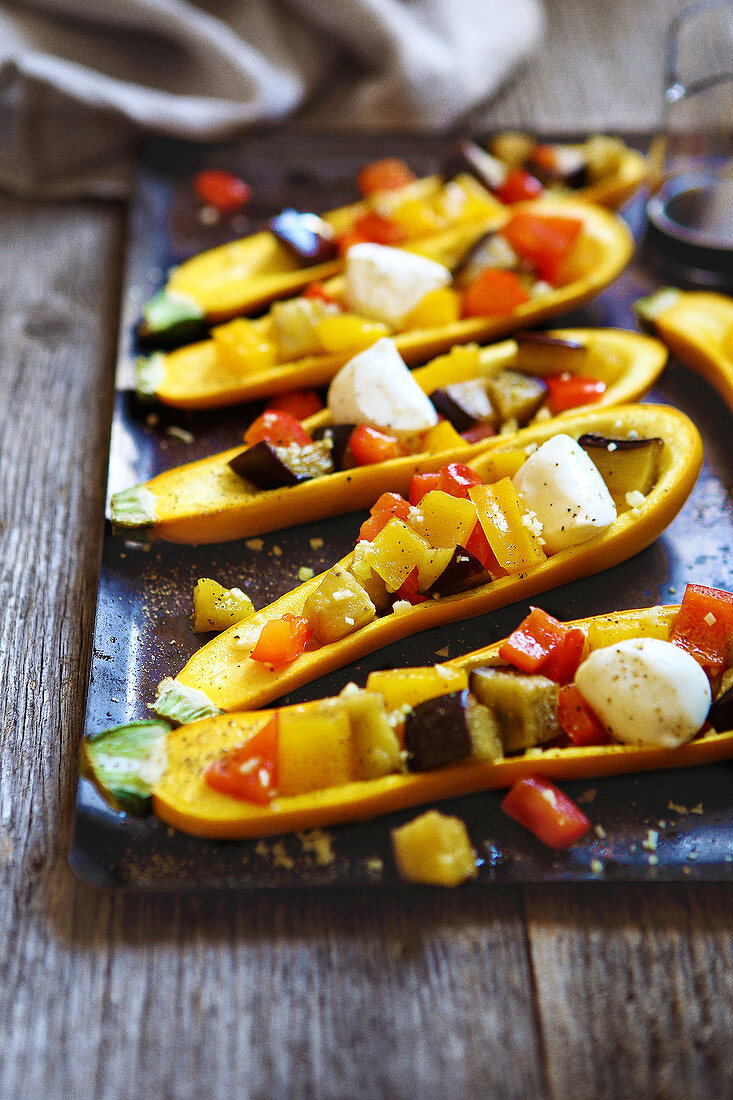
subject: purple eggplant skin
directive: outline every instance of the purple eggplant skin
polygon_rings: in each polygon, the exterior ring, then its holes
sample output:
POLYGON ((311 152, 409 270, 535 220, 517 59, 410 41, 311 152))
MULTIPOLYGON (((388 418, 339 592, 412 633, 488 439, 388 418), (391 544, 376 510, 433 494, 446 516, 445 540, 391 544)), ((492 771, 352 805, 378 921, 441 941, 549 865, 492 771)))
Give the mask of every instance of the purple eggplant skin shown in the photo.
POLYGON ((353 468, 354 463, 349 446, 349 442, 356 425, 352 424, 334 424, 320 427, 315 429, 311 435, 314 440, 326 439, 331 441, 331 456, 335 471, 353 468))
POLYGON ((448 420, 457 432, 462 433, 472 427, 477 423, 476 419, 456 400, 451 395, 446 388, 439 388, 429 395, 432 403, 438 413, 448 420))
POLYGON ((490 574, 476 557, 460 546, 456 546, 452 557, 443 571, 435 580, 428 591, 430 595, 448 596, 490 582, 492 578, 490 574))
POLYGON ((450 763, 468 756, 472 749, 472 742, 467 716, 469 693, 468 688, 430 699, 416 705, 406 716, 404 734, 408 770, 415 772, 425 771, 450 763))
POLYGON ((581 447, 593 447, 608 450, 609 446, 613 450, 634 450, 650 446, 656 446, 663 441, 659 437, 635 438, 606 437, 596 433, 586 433, 578 437, 578 442, 581 447))
POLYGON ((278 454, 272 445, 263 440, 251 446, 230 460, 229 465, 237 475, 261 489, 265 490, 295 485, 304 480, 309 480, 310 475, 298 473, 289 467, 278 454))
POLYGON ((585 351, 585 345, 577 341, 558 337, 551 336, 547 333, 543 332, 523 331, 519 331, 514 334, 513 338, 519 345, 523 344, 551 348, 572 348, 581 351, 585 351))
POLYGON ((708 714, 707 720, 716 732, 720 733, 726 731, 733 730, 733 685, 720 695, 712 705, 708 714))
POLYGON ((269 221, 269 229, 304 266, 314 265, 330 261, 338 256, 338 246, 334 232, 330 225, 313 213, 303 213, 291 208, 287 208, 269 221))
POLYGON ((446 149, 441 162, 441 173, 445 179, 449 180, 462 173, 469 173, 484 187, 493 192, 502 185, 507 171, 502 163, 470 139, 459 139, 446 149))

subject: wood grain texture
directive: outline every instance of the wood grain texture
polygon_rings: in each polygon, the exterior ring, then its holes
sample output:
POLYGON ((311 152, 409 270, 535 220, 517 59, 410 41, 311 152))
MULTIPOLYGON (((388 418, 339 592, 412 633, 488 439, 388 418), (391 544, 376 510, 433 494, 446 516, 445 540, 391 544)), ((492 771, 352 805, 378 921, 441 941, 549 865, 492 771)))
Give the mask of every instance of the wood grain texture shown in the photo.
MULTIPOLYGON (((732 889, 725 887, 564 887, 447 892, 406 890, 310 894, 105 896, 79 885, 66 868, 66 845, 93 625, 124 221, 123 209, 92 204, 26 204, 0 198, 0 599, 0 680, 3 702, 0 732, 0 1097, 165 1098, 425 1098, 718 1097, 733 1095, 731 995, 732 889)), ((551 50, 492 107, 483 122, 562 130, 648 126, 656 69, 643 63, 651 43, 678 3, 567 4, 549 0, 551 50)))

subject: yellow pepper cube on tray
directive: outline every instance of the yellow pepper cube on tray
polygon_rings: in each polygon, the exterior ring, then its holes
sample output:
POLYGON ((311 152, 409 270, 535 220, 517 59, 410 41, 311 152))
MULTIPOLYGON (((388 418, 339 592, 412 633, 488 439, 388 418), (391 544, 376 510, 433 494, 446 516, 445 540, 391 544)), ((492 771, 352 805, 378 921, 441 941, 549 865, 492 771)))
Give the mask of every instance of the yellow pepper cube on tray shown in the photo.
POLYGON ((419 528, 420 533, 432 547, 454 548, 458 545, 465 546, 477 522, 477 512, 475 504, 470 500, 453 496, 440 490, 431 490, 423 498, 417 508, 417 515, 415 521, 419 528))
POLYGON ((475 856, 465 823, 456 817, 445 815, 435 810, 430 810, 404 825, 393 830, 391 835, 394 855, 399 874, 408 881, 430 885, 455 886, 475 876, 476 872, 475 856))
POLYGON ((284 710, 280 712, 279 721, 278 776, 277 788, 280 795, 287 796, 344 785, 357 778, 352 741, 351 723, 345 710, 317 710, 304 712, 284 710))
POLYGON ((540 537, 523 519, 530 515, 523 506, 512 482, 507 476, 494 484, 472 486, 469 490, 469 497, 476 505, 478 517, 492 551, 503 569, 510 573, 519 573, 546 560, 540 537))
POLYGON ((238 318, 213 328, 211 334, 215 343, 218 356, 222 362, 239 371, 257 371, 271 368, 276 362, 276 346, 262 334, 249 319, 238 318))
POLYGON ((386 670, 378 670, 370 673, 367 682, 367 690, 379 693, 389 710, 395 710, 406 705, 412 707, 426 700, 450 693, 463 690, 468 687, 468 674, 465 669, 452 668, 442 665, 430 667, 401 668, 386 670))
POLYGON ((253 615, 254 609, 251 599, 238 588, 228 589, 215 580, 208 578, 200 578, 195 585, 193 598, 194 618, 194 628, 195 632, 222 631, 253 615))

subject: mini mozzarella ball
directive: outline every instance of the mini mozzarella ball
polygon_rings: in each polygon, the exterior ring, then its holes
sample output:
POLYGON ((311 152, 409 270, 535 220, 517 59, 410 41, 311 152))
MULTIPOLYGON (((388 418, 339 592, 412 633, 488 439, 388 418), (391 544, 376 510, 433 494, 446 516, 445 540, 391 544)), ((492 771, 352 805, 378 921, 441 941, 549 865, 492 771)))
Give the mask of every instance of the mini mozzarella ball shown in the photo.
POLYGON ((601 474, 583 449, 569 435, 561 433, 550 438, 529 457, 514 477, 513 482, 528 509, 538 516, 542 524, 542 535, 548 553, 552 554, 587 541, 612 524, 617 516, 616 507, 601 474))
POLYGON ((364 424, 387 431, 400 438, 429 429, 437 423, 438 416, 433 404, 415 381, 392 341, 386 337, 378 340, 373 345, 350 360, 333 379, 329 388, 327 402, 335 423, 364 424))
POLYGON ((403 320, 428 292, 449 284, 452 279, 450 271, 441 264, 410 252, 373 243, 364 242, 353 246, 347 251, 345 268, 346 296, 349 307, 354 311, 371 319, 399 328, 403 320))
POLYGON ((592 652, 576 671, 575 683, 583 697, 613 737, 623 743, 673 748, 688 741, 702 728, 711 704, 711 688, 705 672, 690 654, 672 643, 656 638, 637 638, 624 640, 592 652))

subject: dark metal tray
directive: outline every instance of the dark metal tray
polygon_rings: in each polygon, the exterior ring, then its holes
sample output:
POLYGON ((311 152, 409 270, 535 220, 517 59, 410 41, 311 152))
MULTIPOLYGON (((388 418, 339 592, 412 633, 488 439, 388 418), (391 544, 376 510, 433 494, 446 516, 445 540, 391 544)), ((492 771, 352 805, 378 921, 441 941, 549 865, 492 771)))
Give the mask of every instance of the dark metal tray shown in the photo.
MULTIPOLYGON (((421 137, 311 136, 282 132, 254 136, 239 147, 208 149, 160 141, 143 150, 132 213, 123 296, 117 394, 110 452, 110 491, 149 478, 161 470, 237 443, 262 402, 211 415, 140 408, 129 391, 140 306, 162 283, 166 268, 199 250, 251 230, 286 205, 320 211, 353 200, 355 171, 375 156, 401 155, 419 172, 435 169, 444 140, 421 137), (230 167, 250 180, 256 197, 246 216, 211 226, 201 224, 191 190, 191 176, 203 166, 230 167), (194 436, 192 443, 178 437, 180 427, 194 436)), ((364 514, 353 514, 264 536, 261 551, 239 542, 199 548, 127 543, 105 532, 86 725, 87 733, 143 716, 161 678, 176 673, 202 641, 190 626, 192 589, 198 576, 213 576, 228 586, 245 587, 258 607, 295 585, 300 565, 325 568, 350 550, 364 514), (322 549, 312 549, 314 536, 323 540, 322 549)), ((731 878, 733 855, 733 802, 730 797, 731 765, 719 765, 563 784, 571 796, 584 802, 597 830, 570 852, 559 854, 544 847, 501 813, 499 791, 444 802, 443 809, 465 818, 480 860, 478 883, 574 880, 721 880, 731 878)), ((386 884, 398 881, 390 850, 390 828, 418 812, 411 810, 363 824, 330 829, 326 835, 289 836, 257 842, 207 842, 176 833, 153 818, 137 819, 112 811, 89 782, 80 779, 70 861, 78 876, 96 887, 122 889, 236 888, 386 884)), ((673 360, 649 399, 680 406, 696 421, 705 442, 705 468, 687 505, 659 541, 630 561, 599 575, 548 592, 538 602, 560 618, 574 618, 615 609, 679 601, 687 581, 732 588, 731 419, 718 395, 688 369, 673 360)), ((283 698, 286 703, 337 693, 349 679, 362 684, 372 668, 431 663, 440 655, 454 656, 506 636, 528 610, 525 601, 481 618, 432 630, 389 647, 283 698)), ((631 303, 661 284, 641 248, 626 273, 594 303, 554 323, 636 328, 631 303)), ((640 196, 623 211, 638 240, 643 229, 644 203, 640 196)))

